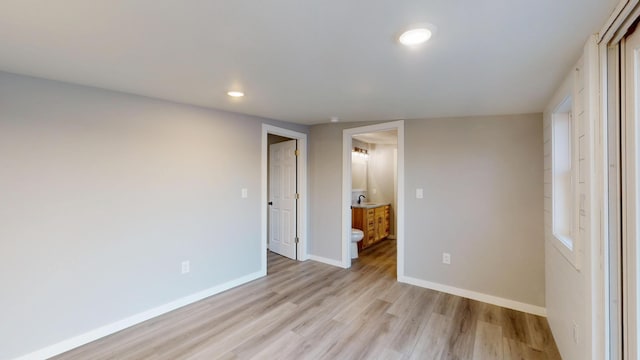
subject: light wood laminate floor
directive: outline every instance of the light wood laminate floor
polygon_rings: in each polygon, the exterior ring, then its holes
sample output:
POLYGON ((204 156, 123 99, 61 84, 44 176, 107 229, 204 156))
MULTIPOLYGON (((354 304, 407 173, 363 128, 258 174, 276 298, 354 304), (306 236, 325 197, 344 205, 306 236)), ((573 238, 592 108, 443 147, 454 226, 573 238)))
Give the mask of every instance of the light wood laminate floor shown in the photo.
POLYGON ((546 320, 540 317, 434 291, 396 282, 395 277, 396 257, 394 240, 387 240, 363 251, 350 270, 346 270, 311 261, 296 262, 269 252, 268 259, 268 276, 145 322, 61 355, 57 359, 329 359, 560 359, 546 320))

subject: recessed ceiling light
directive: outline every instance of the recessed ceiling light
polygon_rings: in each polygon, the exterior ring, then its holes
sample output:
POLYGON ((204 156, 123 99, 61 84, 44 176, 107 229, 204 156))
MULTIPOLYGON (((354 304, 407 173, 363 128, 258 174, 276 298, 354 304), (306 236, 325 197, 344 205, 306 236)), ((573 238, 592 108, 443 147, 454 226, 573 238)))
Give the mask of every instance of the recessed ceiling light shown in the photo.
POLYGON ((428 28, 422 27, 420 28, 416 28, 403 32, 398 39, 400 43, 406 46, 413 46, 421 44, 429 40, 432 35, 432 31, 428 28))
POLYGON ((335 116, 334 116, 330 118, 330 121, 333 123, 335 123, 339 121, 339 118, 335 116))
POLYGON ((240 91, 230 91, 226 93, 228 94, 227 95, 238 98, 239 97, 243 97, 244 95, 244 93, 240 91))

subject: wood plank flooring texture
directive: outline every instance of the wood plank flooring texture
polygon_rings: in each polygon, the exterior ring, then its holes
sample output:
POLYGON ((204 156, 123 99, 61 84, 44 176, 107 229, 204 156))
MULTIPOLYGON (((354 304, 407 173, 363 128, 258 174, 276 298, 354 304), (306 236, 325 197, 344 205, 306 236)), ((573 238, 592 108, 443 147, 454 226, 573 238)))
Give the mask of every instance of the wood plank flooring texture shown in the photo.
POLYGON ((561 359, 545 318, 540 317, 397 282, 395 278, 396 257, 394 240, 386 240, 362 252, 351 268, 346 270, 311 261, 296 262, 272 253, 268 254, 268 276, 153 319, 55 357, 59 360, 84 359, 384 359, 561 359))

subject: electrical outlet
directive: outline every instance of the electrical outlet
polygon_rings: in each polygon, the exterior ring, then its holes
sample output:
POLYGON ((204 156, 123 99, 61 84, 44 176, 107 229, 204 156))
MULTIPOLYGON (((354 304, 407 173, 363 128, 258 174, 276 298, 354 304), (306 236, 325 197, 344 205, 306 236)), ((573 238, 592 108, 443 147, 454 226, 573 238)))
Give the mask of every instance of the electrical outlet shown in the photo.
POLYGON ((423 189, 421 188, 417 188, 416 191, 416 198, 418 199, 422 199, 423 197, 423 189))
POLYGON ((248 189, 246 188, 242 188, 241 191, 241 197, 243 198, 247 198, 248 196, 248 189))
POLYGON ((181 266, 181 272, 182 274, 186 274, 190 272, 190 261, 186 260, 188 261, 182 261, 181 266))
POLYGON ((442 256, 442 262, 447 265, 451 263, 451 257, 450 253, 443 253, 442 256))
POLYGON ((574 321, 573 326, 573 339, 575 344, 578 344, 579 342, 579 328, 578 326, 574 321))

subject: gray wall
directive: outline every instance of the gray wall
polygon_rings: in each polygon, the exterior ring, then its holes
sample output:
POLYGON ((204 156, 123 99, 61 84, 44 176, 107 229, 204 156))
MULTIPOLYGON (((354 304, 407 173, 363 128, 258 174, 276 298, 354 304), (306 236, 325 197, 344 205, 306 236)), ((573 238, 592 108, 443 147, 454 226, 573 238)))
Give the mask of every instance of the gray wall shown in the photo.
POLYGON ((312 126, 309 135, 309 158, 308 181, 310 202, 309 203, 309 239, 308 250, 309 254, 341 261, 341 208, 342 168, 342 127, 337 124, 312 126))
MULTIPOLYGON (((543 200, 542 118, 541 114, 508 116, 414 120, 405 122, 405 173, 406 205, 405 216, 406 238, 405 275, 416 278, 544 307, 544 267, 543 200), (451 253, 452 263, 448 267, 440 262, 443 251, 451 253), (415 199, 415 188, 424 188, 424 200, 415 199)), ((342 129, 359 126, 363 124, 326 124, 312 127, 310 132, 311 214, 311 254, 339 261, 341 257, 340 237, 342 156, 342 129)))
POLYGON ((542 116, 536 114, 511 116, 413 121, 406 122, 405 174, 406 198, 406 263, 404 275, 544 307, 544 263, 543 200, 542 116), (451 265, 444 265, 441 260, 443 251, 451 253, 451 265), (415 199, 415 188, 424 188, 424 199, 415 199))
POLYGON ((0 73, 0 257, 0 320, 0 358, 9 358, 33 351, 180 298, 260 270, 260 179, 261 123, 266 122, 303 132, 308 128, 253 117, 176 104, 137 96, 4 73, 0 73), (179 273, 182 260, 191 260, 191 272, 185 276, 179 273), (241 199, 240 190, 248 187, 249 199, 241 199))
POLYGON ((308 167, 308 181, 310 202, 309 207, 309 243, 308 248, 309 254, 334 260, 341 262, 341 235, 342 171, 342 129, 373 124, 368 122, 366 123, 341 123, 316 125, 311 127, 309 132, 308 167))

